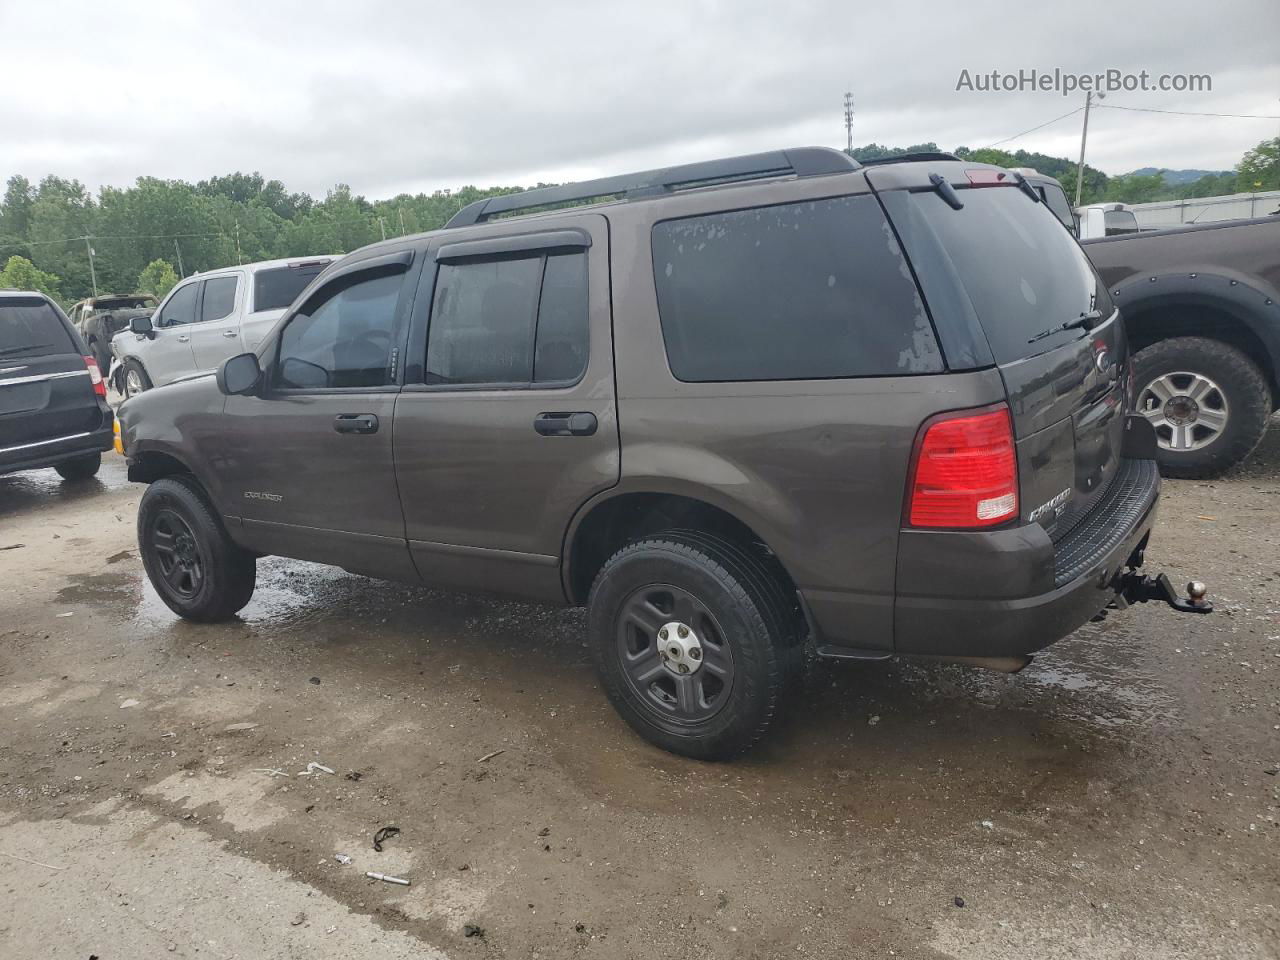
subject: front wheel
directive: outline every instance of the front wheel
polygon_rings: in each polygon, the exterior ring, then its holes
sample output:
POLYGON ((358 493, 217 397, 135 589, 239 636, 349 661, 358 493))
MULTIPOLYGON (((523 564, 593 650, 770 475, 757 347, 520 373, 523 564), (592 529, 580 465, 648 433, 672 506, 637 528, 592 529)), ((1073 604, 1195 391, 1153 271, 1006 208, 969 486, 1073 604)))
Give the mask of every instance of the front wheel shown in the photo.
POLYGON ((140 501, 137 524, 139 549, 148 578, 165 604, 177 614, 192 621, 213 622, 228 619, 244 607, 253 594, 256 578, 256 562, 253 555, 241 549, 230 539, 201 488, 189 477, 171 477, 152 482, 140 501))
POLYGON ((675 531, 625 546, 607 562, 592 585, 588 616, 593 655, 607 696, 628 724, 645 739, 668 751, 703 760, 725 759, 746 750, 762 737, 782 705, 783 696, 800 669, 802 656, 795 630, 796 616, 787 592, 762 561, 727 541, 693 531, 675 531))
POLYGON ((129 358, 123 362, 123 382, 124 386, 123 393, 126 400, 151 388, 152 384, 144 368, 136 360, 129 358))
POLYGON ((1136 354, 1133 365, 1137 394, 1137 410, 1153 424, 1159 447, 1157 459, 1162 473, 1173 478, 1211 478, 1242 462, 1259 444, 1272 412, 1270 389, 1263 373, 1243 352, 1220 341, 1198 337, 1179 337, 1155 343, 1136 354))
POLYGON ((81 481, 89 479, 95 476, 101 467, 101 452, 95 452, 56 464, 54 468, 63 479, 69 481, 81 481))

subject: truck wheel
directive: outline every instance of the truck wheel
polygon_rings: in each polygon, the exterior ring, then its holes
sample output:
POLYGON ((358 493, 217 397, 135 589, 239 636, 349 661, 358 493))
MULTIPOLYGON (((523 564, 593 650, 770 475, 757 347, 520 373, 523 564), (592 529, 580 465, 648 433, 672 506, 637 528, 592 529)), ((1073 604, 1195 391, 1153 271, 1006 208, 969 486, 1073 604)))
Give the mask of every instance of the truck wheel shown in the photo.
POLYGON ((1271 415, 1271 393, 1263 372, 1243 352, 1218 340, 1196 337, 1179 337, 1155 343, 1136 354, 1134 364, 1138 409, 1155 427, 1159 448, 1157 460, 1163 475, 1180 478, 1211 478, 1242 462, 1259 444, 1271 415))
POLYGON ((200 622, 213 622, 229 619, 249 602, 256 584, 256 562, 254 556, 233 544, 201 488, 189 477, 169 477, 151 483, 140 501, 137 524, 139 549, 148 577, 165 604, 182 618, 200 622))
POLYGON ((589 599, 588 623, 595 662, 607 696, 628 724, 645 739, 668 751, 703 760, 726 759, 746 750, 765 734, 803 661, 786 592, 761 562, 716 537, 688 531, 673 531, 626 546, 609 559, 595 579, 589 599))
POLYGON ((54 469, 66 481, 80 481, 89 479, 95 476, 101 465, 101 452, 94 452, 55 465, 54 469))
POLYGON ((145 370, 138 361, 128 357, 123 363, 122 367, 123 373, 124 395, 126 399, 152 388, 152 384, 145 370))

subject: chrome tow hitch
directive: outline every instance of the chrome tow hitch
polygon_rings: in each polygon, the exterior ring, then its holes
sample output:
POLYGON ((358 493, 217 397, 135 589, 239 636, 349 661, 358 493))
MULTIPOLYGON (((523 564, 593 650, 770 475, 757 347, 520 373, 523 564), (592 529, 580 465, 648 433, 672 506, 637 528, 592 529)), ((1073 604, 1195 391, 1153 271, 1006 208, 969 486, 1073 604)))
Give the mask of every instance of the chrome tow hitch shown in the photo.
POLYGON ((1110 606, 1116 609, 1124 609, 1135 603, 1145 603, 1152 600, 1163 601, 1178 612, 1205 614, 1213 612, 1213 605, 1207 598, 1207 585, 1199 581, 1192 581, 1187 584, 1187 596, 1178 596, 1167 575, 1163 573, 1152 576, 1144 576, 1133 569, 1122 574, 1119 581, 1120 589, 1110 606))

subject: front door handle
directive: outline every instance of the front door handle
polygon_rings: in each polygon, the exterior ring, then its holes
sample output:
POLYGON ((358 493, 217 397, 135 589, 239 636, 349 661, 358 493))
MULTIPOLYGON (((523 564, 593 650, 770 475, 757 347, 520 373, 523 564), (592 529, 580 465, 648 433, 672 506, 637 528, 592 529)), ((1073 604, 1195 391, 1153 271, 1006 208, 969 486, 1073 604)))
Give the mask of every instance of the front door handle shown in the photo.
POLYGON ((548 412, 539 414, 535 419, 534 426, 537 433, 544 436, 590 436, 596 433, 598 426, 598 420, 592 412, 548 412))
POLYGON ((238 336, 238 332, 233 329, 228 330, 224 330, 221 335, 226 338, 235 338, 238 336))
POLYGON ((179 343, 186 343, 190 341, 190 335, 180 335, 176 338, 179 343))
POLYGON ((377 416, 370 414, 343 414, 336 417, 333 422, 333 427, 336 432, 358 434, 372 434, 377 432, 379 427, 379 421, 377 416))

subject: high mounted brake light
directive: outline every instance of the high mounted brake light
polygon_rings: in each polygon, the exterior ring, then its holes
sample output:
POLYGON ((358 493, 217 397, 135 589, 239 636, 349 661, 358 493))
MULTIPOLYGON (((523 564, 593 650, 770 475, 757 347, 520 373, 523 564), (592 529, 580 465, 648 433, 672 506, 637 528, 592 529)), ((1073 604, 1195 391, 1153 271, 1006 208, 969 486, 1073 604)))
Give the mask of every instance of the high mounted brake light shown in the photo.
POLYGON ((96 359, 91 356, 84 356, 83 358, 89 373, 94 392, 96 395, 105 399, 107 395, 106 386, 96 359))
POLYGON ((908 526, 923 528, 969 529, 999 525, 1018 515, 1018 476, 1011 419, 1007 406, 992 410, 947 414, 928 423, 918 443, 908 487, 908 526))
POLYGON ((971 186, 976 187, 1007 186, 1016 186, 1016 181, 1007 171, 983 169, 969 169, 965 172, 971 186))

